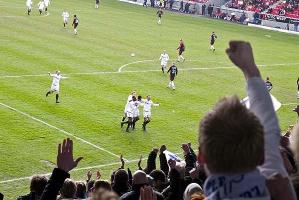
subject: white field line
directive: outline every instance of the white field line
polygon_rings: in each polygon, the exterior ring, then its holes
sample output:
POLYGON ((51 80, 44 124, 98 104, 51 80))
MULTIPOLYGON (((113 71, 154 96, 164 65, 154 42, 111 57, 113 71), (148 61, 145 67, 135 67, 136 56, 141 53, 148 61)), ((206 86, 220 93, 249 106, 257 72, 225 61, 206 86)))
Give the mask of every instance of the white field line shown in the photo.
MULTIPOLYGON (((88 170, 97 168, 98 169, 110 166, 119 165, 122 163, 120 162, 116 162, 112 163, 106 164, 91 166, 79 168, 76 168, 71 171, 77 171, 88 170)), ((31 179, 33 175, 31 176, 17 178, 1 181, 0 180, 0 184, 8 183, 10 182, 26 180, 31 179)), ((140 160, 138 159, 133 159, 135 160, 130 160, 125 162, 125 164, 129 164, 132 163, 137 162, 140 160)), ((51 174, 51 173, 47 173, 45 174, 41 174, 39 175, 50 176, 51 174)), ((143 158, 142 161, 149 159, 147 158, 143 158)), ((175 153, 178 155, 183 154, 181 153, 175 153)), ((197 151, 198 150, 194 151, 197 152, 197 151)))
POLYGON ((112 152, 104 148, 94 144, 80 137, 73 135, 73 134, 66 131, 48 123, 35 117, 28 114, 17 109, 0 102, 0 105, 4 107, 14 111, 33 120, 38 122, 49 127, 58 131, 64 134, 65 135, 72 137, 78 140, 95 148, 99 150, 107 153, 115 157, 119 158, 119 155, 115 154, 112 152))
POLYGON ((282 103, 283 106, 295 105, 299 105, 299 101, 298 103, 282 103))
MULTIPOLYGON (((133 62, 123 65, 116 71, 104 71, 88 72, 68 73, 63 75, 71 76, 69 75, 93 75, 112 74, 131 73, 140 73, 155 72, 159 72, 162 70, 134 70, 122 71, 124 68, 130 65, 138 63, 149 62, 156 61, 154 60, 140 60, 142 61, 137 61, 133 62)), ((188 68, 181 68, 180 71, 184 71, 203 70, 207 70, 224 69, 228 69, 237 68, 233 66, 230 67, 208 67, 188 68)), ((21 75, 0 75, 0 78, 12 78, 31 77, 36 77, 49 76, 46 74, 25 74, 21 75)), ((274 66, 280 66, 295 65, 299 65, 299 63, 276 63, 272 64, 263 64, 257 65, 261 67, 274 66)), ((216 61, 204 61, 207 62, 212 62, 222 64, 229 64, 227 63, 223 63, 216 61)), ((203 61, 204 60, 187 60, 191 62, 203 61)))

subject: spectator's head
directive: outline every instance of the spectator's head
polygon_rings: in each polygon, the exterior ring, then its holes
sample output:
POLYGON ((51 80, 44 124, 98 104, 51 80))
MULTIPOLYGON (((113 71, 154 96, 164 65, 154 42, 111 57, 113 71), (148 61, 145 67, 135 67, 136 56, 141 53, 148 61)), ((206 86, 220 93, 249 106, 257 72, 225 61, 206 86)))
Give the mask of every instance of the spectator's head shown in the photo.
POLYGON ((117 200, 119 199, 118 195, 111 191, 105 190, 106 189, 101 189, 96 192, 94 200, 117 200))
POLYGON ((263 163, 264 157, 264 132, 263 127, 257 117, 244 106, 240 102, 239 98, 235 96, 224 98, 217 103, 211 112, 206 115, 201 122, 200 127, 200 136, 199 140, 201 149, 201 152, 207 168, 210 173, 235 174, 242 173, 254 170, 259 165, 263 163))
POLYGON ((188 185, 185 190, 184 194, 183 198, 184 196, 184 200, 190 200, 192 199, 192 195, 193 196, 194 199, 194 196, 193 195, 198 194, 198 195, 202 195, 203 193, 203 191, 201 187, 196 183, 192 183, 188 185))
POLYGON ((138 170, 133 174, 132 189, 133 190, 139 193, 141 187, 146 186, 144 185, 148 185, 148 180, 147 176, 145 172, 141 170, 138 170))
POLYGON ((159 151, 159 149, 158 148, 153 148, 152 152, 153 151, 156 155, 159 151))
POLYGON ((76 194, 76 198, 83 199, 85 199, 87 196, 87 189, 85 183, 83 181, 80 181, 76 182, 76 188, 77 186, 76 194))
POLYGON ((93 187, 95 182, 94 180, 90 180, 87 184, 87 189, 88 197, 90 197, 93 191, 93 187))
POLYGON ((100 189, 104 189, 110 191, 112 190, 111 187, 110 183, 108 181, 102 180, 96 180, 94 184, 93 191, 98 191, 100 189))
POLYGON ((291 149, 292 149, 294 153, 294 157, 297 162, 299 161, 299 123, 297 123, 297 124, 292 130, 291 136, 290 139, 291 149))
POLYGON ((164 172, 160 170, 156 170, 158 169, 154 170, 150 173, 150 175, 153 179, 153 185, 156 190, 160 192, 161 192, 162 189, 164 189, 166 181, 166 176, 164 172))
POLYGON ((129 177, 127 171, 123 169, 119 169, 119 170, 115 172, 114 177, 114 186, 118 185, 117 186, 127 187, 128 185, 129 177))
POLYGON ((74 181, 71 179, 66 179, 63 184, 62 188, 60 190, 61 198, 75 198, 76 194, 76 185, 75 181, 74 181))
POLYGON ((38 196, 42 196, 41 195, 46 185, 48 180, 47 177, 38 175, 34 176, 33 176, 31 180, 30 187, 30 192, 35 192, 38 196))

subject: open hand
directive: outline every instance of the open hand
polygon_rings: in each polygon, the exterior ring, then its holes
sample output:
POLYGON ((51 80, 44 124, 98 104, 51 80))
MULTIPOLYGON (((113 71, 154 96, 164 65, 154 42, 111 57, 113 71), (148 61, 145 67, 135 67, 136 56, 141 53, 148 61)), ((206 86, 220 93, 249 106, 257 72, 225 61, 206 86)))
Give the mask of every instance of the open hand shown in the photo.
POLYGON ((66 172, 68 172, 70 171, 77 166, 79 162, 84 158, 82 157, 78 157, 78 158, 74 160, 73 157, 73 141, 70 139, 68 138, 63 140, 63 143, 58 145, 57 162, 57 167, 62 170, 66 172))

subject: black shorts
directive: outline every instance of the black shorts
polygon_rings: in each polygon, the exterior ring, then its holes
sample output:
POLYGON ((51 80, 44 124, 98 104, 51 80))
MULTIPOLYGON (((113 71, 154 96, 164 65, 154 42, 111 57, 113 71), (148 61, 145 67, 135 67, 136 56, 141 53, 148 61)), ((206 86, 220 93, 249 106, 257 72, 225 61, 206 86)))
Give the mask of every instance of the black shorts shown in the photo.
POLYGON ((210 44, 210 45, 214 45, 215 41, 211 41, 210 44))
POLYGON ((170 81, 174 81, 175 77, 175 75, 174 74, 170 74, 170 81))
POLYGON ((78 23, 75 23, 74 25, 74 29, 76 29, 78 25, 78 23))
POLYGON ((179 55, 182 55, 184 51, 185 50, 179 50, 179 55))
POLYGON ((157 16, 160 18, 163 16, 160 14, 157 16))

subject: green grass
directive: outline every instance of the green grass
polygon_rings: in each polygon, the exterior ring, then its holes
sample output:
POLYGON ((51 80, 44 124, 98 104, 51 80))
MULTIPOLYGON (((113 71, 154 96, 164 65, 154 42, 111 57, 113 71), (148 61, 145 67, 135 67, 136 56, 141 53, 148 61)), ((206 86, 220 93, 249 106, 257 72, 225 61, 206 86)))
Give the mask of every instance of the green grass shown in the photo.
MULTIPOLYGON (((155 10, 131 5, 111 0, 104 1, 99 10, 94 9, 93 1, 87 2, 76 0, 54 1, 49 9, 50 15, 46 17, 37 15, 36 4, 31 16, 26 16, 25 2, 16 0, 0 1, 0 102, 37 118, 117 154, 124 154, 125 158, 131 160, 137 159, 142 153, 145 157, 151 148, 166 144, 171 151, 180 153, 180 144, 189 141, 197 145, 197 132, 199 119, 224 95, 238 94, 241 98, 246 96, 244 80, 239 70, 234 68, 224 69, 211 69, 217 67, 232 67, 224 52, 229 40, 246 40, 252 43, 257 63, 268 65, 261 68, 263 76, 270 76, 274 86, 272 93, 283 103, 296 103, 296 85, 299 63, 298 51, 299 41, 298 36, 279 33, 203 18, 188 16, 166 12, 161 26, 156 24, 155 10), (157 59, 164 48, 168 51, 172 60, 176 58, 176 48, 180 37, 185 40, 187 62, 178 65, 179 69, 204 67, 210 70, 200 70, 180 71, 176 81, 177 90, 171 91, 166 88, 168 77, 158 72, 123 73, 114 73, 86 75, 72 74, 66 79, 61 81, 61 104, 55 105, 53 96, 45 100, 44 96, 52 81, 45 73, 59 69, 63 74, 91 72, 116 72, 120 66, 135 61, 157 59), (144 96, 150 94, 155 102, 159 102, 161 106, 153 109, 153 119, 145 135, 141 130, 141 123, 138 123, 138 130, 127 135, 119 126, 127 96, 132 89, 144 96), (76 15, 80 18, 79 35, 74 36, 70 25, 65 30, 62 26, 61 12, 65 9, 76 15), (218 36, 215 54, 209 52, 209 35, 214 30, 218 36), (10 78, 2 76, 9 75, 24 75, 27 74, 45 74, 45 76, 10 78), (282 66, 274 66, 282 63, 290 63, 282 66), (136 57, 131 57, 130 53, 135 53, 136 57)), ((63 133, 0 105, 0 181, 29 176, 39 173, 50 173, 55 162, 57 143, 67 136, 63 133)), ((117 162, 118 158, 75 139, 75 156, 85 156, 79 167, 107 164, 117 162)), ((13 199, 29 191, 29 179, 5 183, 0 183, 0 192, 4 193, 7 199, 13 199)), ((281 107, 278 113, 282 129, 286 129, 288 125, 294 123, 296 117, 291 110, 293 105, 281 107)), ((143 71, 159 69, 158 61, 128 65, 123 71, 143 71)), ((78 180, 85 180, 86 169, 72 172, 72 177, 78 180)), ((107 178, 116 166, 100 167, 105 179, 107 178)), ((129 165, 134 171, 136 162, 129 165)))

